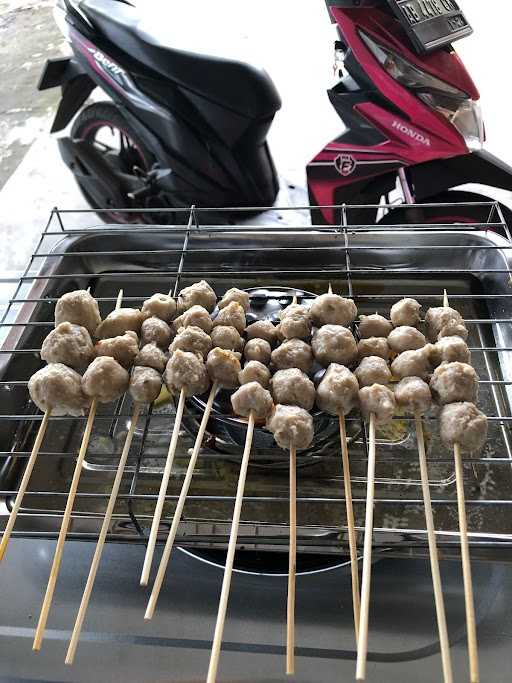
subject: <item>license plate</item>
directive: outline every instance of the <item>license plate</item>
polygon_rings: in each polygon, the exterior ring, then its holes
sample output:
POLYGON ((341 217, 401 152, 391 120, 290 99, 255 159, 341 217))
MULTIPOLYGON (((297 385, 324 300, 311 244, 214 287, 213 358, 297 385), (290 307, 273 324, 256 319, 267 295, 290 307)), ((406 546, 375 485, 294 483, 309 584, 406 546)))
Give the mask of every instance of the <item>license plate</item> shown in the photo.
POLYGON ((388 0, 389 4, 409 36, 416 50, 420 53, 430 52, 471 34, 473 30, 455 0, 388 0))

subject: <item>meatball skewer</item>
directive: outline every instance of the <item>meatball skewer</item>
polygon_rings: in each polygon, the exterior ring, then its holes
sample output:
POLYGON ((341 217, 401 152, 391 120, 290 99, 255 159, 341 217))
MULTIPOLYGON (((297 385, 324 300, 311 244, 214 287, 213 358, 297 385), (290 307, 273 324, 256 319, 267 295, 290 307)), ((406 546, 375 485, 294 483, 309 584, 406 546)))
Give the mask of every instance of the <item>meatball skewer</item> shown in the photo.
POLYGON ((445 683, 452 683, 453 677, 444 601, 441 576, 439 566, 438 552, 430 491, 426 451, 423 427, 423 416, 429 409, 432 403, 432 396, 428 384, 419 377, 408 377, 401 380, 395 388, 395 395, 398 405, 414 415, 423 499, 424 503, 431 571, 442 661, 443 679, 445 683))
POLYGON ((272 398, 269 391, 256 382, 251 382, 243 385, 232 395, 231 400, 234 411, 248 418, 246 437, 239 476, 225 566, 217 616, 206 683, 215 683, 216 679, 228 602, 235 553, 246 479, 253 438, 255 419, 265 419, 270 412, 273 406, 272 398))
MULTIPOLYGON (((66 538, 84 461, 88 448, 98 404, 100 402, 109 402, 121 396, 128 387, 129 376, 127 371, 112 358, 108 357, 99 357, 92 362, 83 377, 81 382, 84 393, 92 399, 86 424, 70 487, 47 586, 41 609, 33 643, 33 650, 40 650, 59 572, 66 538), (103 392, 108 384, 108 396, 103 392), (95 377, 96 381, 87 382, 95 377), (104 380, 107 374, 109 381, 104 380)), ((122 288, 117 296, 115 311, 120 309, 123 297, 122 288)))

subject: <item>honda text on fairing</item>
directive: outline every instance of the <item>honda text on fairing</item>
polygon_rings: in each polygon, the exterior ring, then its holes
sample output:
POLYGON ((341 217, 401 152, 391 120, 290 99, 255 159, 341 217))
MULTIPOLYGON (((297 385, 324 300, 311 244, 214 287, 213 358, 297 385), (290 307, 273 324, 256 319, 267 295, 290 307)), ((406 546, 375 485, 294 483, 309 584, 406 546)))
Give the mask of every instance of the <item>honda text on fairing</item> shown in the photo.
MULTIPOLYGON (((268 74, 247 64, 172 48, 143 29, 138 10, 126 0, 57 0, 56 17, 74 53, 70 57, 48 60, 40 82, 40 89, 62 86, 62 97, 51 131, 62 131, 73 120, 69 136, 59 138, 60 151, 91 207, 104 210, 103 217, 111 221, 152 221, 148 207, 169 208, 168 221, 178 219, 171 209, 193 205, 204 207, 269 207, 275 202, 279 182, 265 137, 282 101, 268 74), (84 106, 95 87, 103 90, 111 100, 84 106)), ((485 187, 512 190, 512 169, 482 149, 484 134, 477 89, 451 44, 473 32, 455 0, 326 0, 331 19, 337 26, 339 37, 335 45, 336 64, 341 65, 338 83, 327 93, 346 129, 325 147, 306 167, 313 222, 320 224, 339 224, 339 205, 379 205, 398 185, 406 201, 437 204, 430 208, 415 209, 415 219, 443 222, 482 221, 482 209, 469 204, 490 200, 490 196, 453 189, 469 183, 485 187), (455 213, 446 205, 464 202, 455 213)), ((407 221, 408 211, 394 208, 382 220, 388 223, 407 221)), ((512 214, 502 206, 506 219, 512 223, 512 214)))

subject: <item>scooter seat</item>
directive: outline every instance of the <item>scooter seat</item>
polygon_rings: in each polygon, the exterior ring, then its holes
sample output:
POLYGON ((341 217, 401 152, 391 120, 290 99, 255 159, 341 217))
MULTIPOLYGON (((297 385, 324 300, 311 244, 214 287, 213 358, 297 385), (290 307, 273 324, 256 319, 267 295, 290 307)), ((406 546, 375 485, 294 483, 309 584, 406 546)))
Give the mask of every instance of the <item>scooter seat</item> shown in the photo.
POLYGON ((133 6, 117 0, 82 0, 79 6, 95 29, 119 50, 182 87, 201 95, 214 102, 252 119, 263 119, 274 115, 281 105, 280 97, 271 79, 265 71, 242 62, 204 55, 177 49, 158 40, 141 28, 141 17, 139 11, 133 6))

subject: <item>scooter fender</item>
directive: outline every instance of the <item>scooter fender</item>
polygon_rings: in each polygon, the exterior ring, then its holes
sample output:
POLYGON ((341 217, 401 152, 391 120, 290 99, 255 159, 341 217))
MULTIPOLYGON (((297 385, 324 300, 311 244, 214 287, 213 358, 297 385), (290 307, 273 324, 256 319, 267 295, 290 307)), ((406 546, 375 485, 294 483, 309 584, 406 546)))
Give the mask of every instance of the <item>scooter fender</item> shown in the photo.
POLYGON ((94 82, 77 61, 71 57, 50 59, 46 63, 38 85, 38 90, 44 90, 60 86, 62 87, 62 98, 59 104, 51 129, 51 134, 63 130, 70 122, 86 101, 96 86, 94 82))
POLYGON ((485 150, 481 150, 447 159, 439 159, 407 168, 408 174, 413 186, 416 200, 421 201, 447 190, 469 183, 474 183, 491 187, 512 191, 512 167, 485 150))

